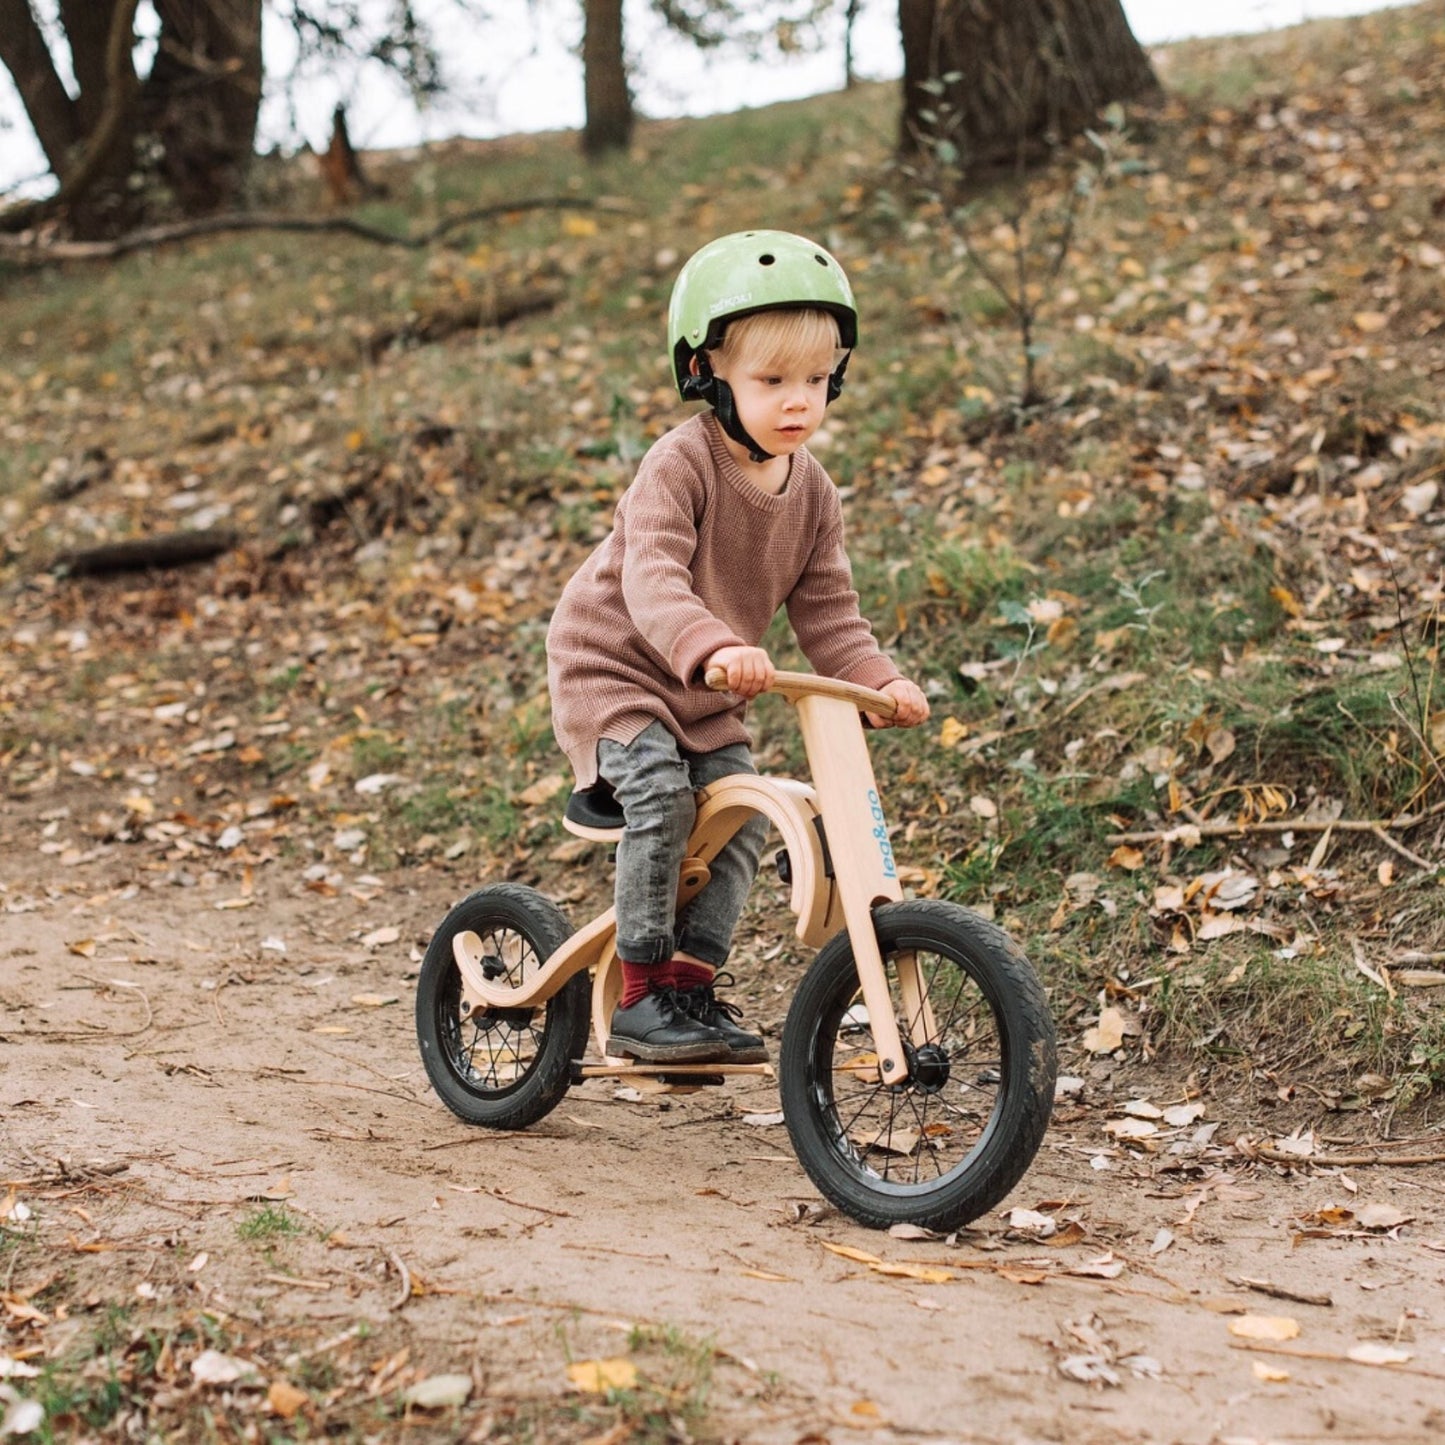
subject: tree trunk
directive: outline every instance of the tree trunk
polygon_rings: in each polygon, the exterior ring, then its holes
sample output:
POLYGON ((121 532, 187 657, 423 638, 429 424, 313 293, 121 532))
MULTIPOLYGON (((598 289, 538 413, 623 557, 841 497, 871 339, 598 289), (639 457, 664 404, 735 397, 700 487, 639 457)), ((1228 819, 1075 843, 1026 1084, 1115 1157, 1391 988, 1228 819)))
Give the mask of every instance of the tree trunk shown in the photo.
POLYGON ((584 31, 583 48, 585 119, 582 150, 589 156, 596 156, 610 150, 625 149, 630 142, 634 121, 634 115, 625 62, 622 0, 584 0, 584 31))
POLYGON ((899 145, 904 154, 943 140, 958 148, 961 166, 974 173, 1038 159, 1047 149, 1094 123, 1100 110, 1112 102, 1149 95, 1159 90, 1151 65, 1129 28, 1120 0, 899 0, 899 23, 904 56, 903 101, 899 145))
POLYGON ((34 19, 29 0, 0 0, 0 60, 10 73, 50 168, 58 178, 68 169, 72 149, 78 138, 76 108, 57 72, 45 40, 34 19))
POLYGON ((205 214, 235 200, 242 188, 253 152, 262 81, 261 22, 262 0, 153 0, 162 25, 157 55, 144 90, 145 127, 162 143, 162 172, 186 215, 205 214))

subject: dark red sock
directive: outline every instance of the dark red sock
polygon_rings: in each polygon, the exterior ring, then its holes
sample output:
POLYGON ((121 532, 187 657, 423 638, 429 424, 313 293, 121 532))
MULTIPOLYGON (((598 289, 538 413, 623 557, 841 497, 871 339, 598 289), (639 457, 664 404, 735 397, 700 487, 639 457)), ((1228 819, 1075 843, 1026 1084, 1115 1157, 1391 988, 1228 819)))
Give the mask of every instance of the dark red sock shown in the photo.
POLYGON ((686 960, 674 959, 664 966, 668 970, 665 981, 675 987, 685 990, 693 987, 711 985, 716 971, 707 965, 686 960))
POLYGON ((671 964, 640 964, 621 960, 623 989, 619 1004, 623 1008, 629 1008, 645 997, 654 982, 667 983, 671 980, 665 976, 671 964))

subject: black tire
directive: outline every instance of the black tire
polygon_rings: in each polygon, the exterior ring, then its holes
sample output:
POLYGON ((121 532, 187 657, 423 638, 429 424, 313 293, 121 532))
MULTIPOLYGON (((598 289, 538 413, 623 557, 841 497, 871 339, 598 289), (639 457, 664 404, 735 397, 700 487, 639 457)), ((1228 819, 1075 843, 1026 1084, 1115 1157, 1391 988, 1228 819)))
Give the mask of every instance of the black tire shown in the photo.
POLYGON ((584 1054, 589 1030, 590 982, 585 971, 573 977, 543 1007, 531 1010, 483 1010, 463 1019, 461 976, 452 952, 452 939, 467 929, 480 935, 496 977, 516 983, 533 975, 572 932, 562 911, 535 890, 514 884, 499 884, 476 891, 451 909, 431 940, 420 971, 416 1002, 416 1025, 420 1050, 429 1078, 445 1105, 466 1122, 501 1129, 522 1129, 542 1118, 558 1104, 570 1085, 572 1061, 584 1054))
MULTIPOLYGON (((980 1216, 1004 1198, 1027 1170, 1043 1138, 1052 1108, 1057 1065, 1054 1030, 1042 986, 1025 956, 1003 931, 959 906, 935 901, 912 901, 880 907, 873 916, 895 1006, 901 1014, 895 961, 900 954, 915 953, 924 975, 937 1035, 919 1050, 909 1043, 911 1079, 899 1089, 882 1084, 850 941, 845 932, 827 942, 797 989, 786 1020, 778 1070, 784 1116, 798 1159, 818 1189, 842 1211, 868 1227, 907 1222, 946 1233, 980 1216)), ((907 1022, 899 1017, 900 1033, 909 1040, 907 1022)))

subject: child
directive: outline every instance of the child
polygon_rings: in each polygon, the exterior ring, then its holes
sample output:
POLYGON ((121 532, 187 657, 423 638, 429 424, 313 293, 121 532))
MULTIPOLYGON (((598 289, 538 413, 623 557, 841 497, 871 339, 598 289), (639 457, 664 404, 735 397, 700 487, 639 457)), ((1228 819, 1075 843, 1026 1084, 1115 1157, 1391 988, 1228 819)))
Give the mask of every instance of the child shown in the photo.
POLYGON ((898 703, 894 724, 914 727, 929 716, 925 697, 880 650, 860 609, 844 547, 840 500, 831 480, 806 447, 841 385, 858 324, 847 276, 831 255, 803 237, 770 230, 723 236, 693 255, 676 280, 669 312, 669 340, 678 391, 711 406, 654 443, 617 507, 613 530, 565 587, 546 638, 554 730, 574 769, 579 789, 611 788, 627 820, 616 861, 617 946, 624 981, 606 1052, 650 1062, 759 1062, 768 1058, 762 1039, 737 1025, 737 1009, 715 993, 737 920, 755 876, 767 824, 756 816, 717 854, 707 886, 674 918, 678 872, 695 818, 694 792, 730 773, 755 772, 744 727, 745 703, 771 685, 775 667, 759 641, 783 604, 799 643, 817 672, 885 691, 898 703), (712 668, 725 670, 730 693, 708 690, 703 676, 712 668))

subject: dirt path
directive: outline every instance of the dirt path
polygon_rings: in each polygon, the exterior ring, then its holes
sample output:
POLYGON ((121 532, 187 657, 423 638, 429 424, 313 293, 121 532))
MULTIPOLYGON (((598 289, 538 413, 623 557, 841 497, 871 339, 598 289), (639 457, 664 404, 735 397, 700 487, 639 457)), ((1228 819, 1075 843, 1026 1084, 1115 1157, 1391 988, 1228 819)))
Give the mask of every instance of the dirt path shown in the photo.
MULTIPOLYGON (((862 1229, 820 1204, 778 1125, 748 1121, 778 1108, 770 1080, 626 1100, 611 1081, 590 1081, 526 1135, 468 1131, 430 1092, 415 1049, 411 1011, 417 945, 452 900, 442 879, 343 877, 328 897, 278 863, 245 888, 220 879, 192 887, 104 848, 88 860, 41 856, 12 808, 0 857, 0 1142, 8 1201, 4 1355, 43 1366, 94 1340, 107 1320, 136 1379, 142 1333, 207 1317, 222 1358, 257 1364, 256 1379, 205 1384, 176 1347, 149 1361, 157 1420, 209 1391, 216 1409, 259 1409, 313 1423, 351 1408, 351 1428, 409 1438, 526 1438, 524 1420, 552 1411, 536 1438, 623 1441, 641 1426, 566 1407, 569 1363, 631 1356, 694 1437, 757 1441, 937 1439, 965 1442, 1437 1440, 1445 1426, 1445 1176, 1439 1168, 1285 1171, 1243 1159, 1231 1142, 1246 1122, 1208 1104, 1205 1118, 1134 1153, 1107 1134, 1108 1081, 1091 1077, 1083 1099, 1061 1108, 1039 1159, 1007 1207, 1046 1212, 1057 1233, 1040 1240, 993 1216, 953 1241, 900 1239, 862 1229), (463 1374, 467 1405, 401 1420, 405 1388, 450 1372, 463 1374), (1246 1315, 1294 1319, 1298 1337, 1251 1350, 1236 1333, 1246 1315), (838 1247, 943 1277, 890 1275, 838 1247), (1369 1365, 1346 1358, 1363 1344, 1398 1363, 1369 1365), (1264 1281, 1302 1298, 1269 1298, 1244 1280, 1264 1281)), ((1177 1083, 1154 1077, 1153 1099, 1177 1102, 1177 1083)))

